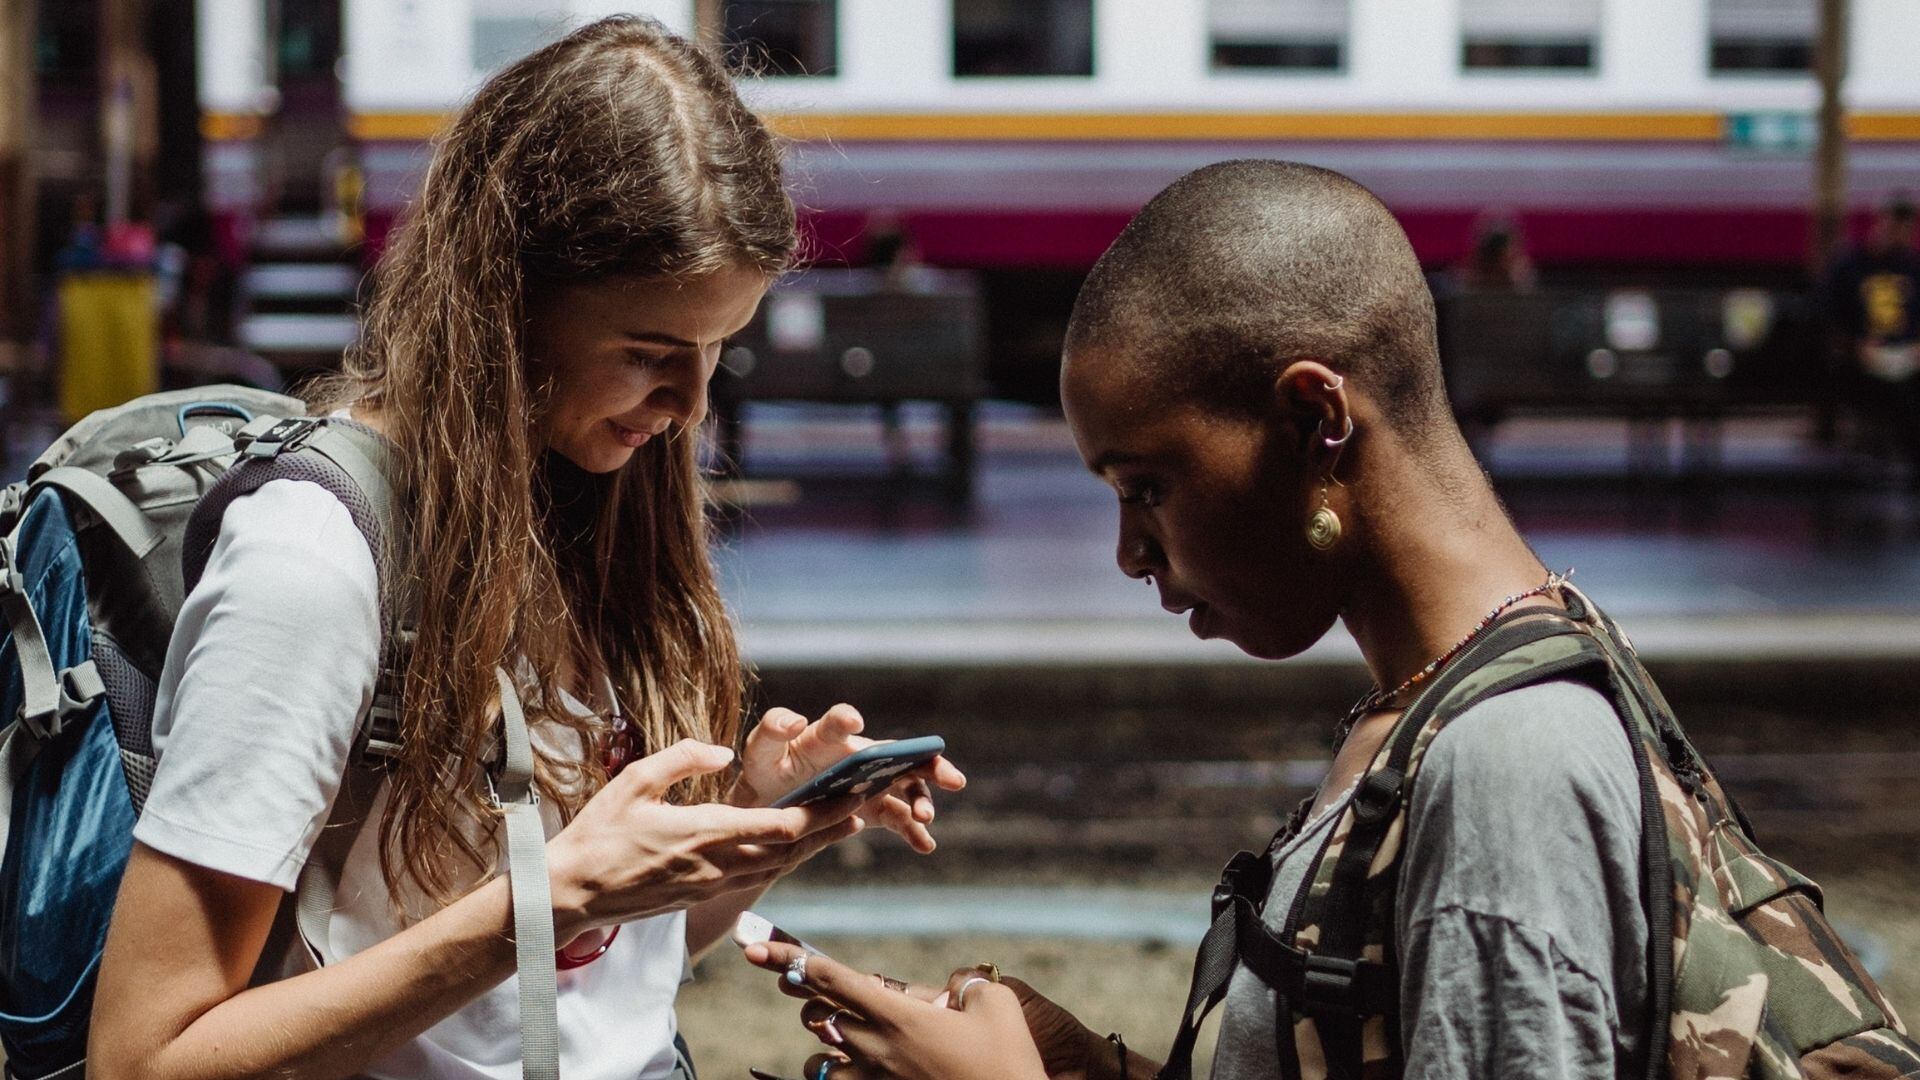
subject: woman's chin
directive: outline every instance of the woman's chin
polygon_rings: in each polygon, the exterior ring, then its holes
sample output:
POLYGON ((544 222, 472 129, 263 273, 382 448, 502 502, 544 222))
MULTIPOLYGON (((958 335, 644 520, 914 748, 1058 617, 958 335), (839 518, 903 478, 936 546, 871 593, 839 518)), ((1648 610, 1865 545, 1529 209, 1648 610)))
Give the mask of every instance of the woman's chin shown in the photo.
POLYGON ((605 474, 619 470, 631 461, 635 451, 623 445, 606 443, 596 440, 593 446, 583 446, 571 444, 554 446, 553 449, 584 471, 596 474, 605 474))
POLYGON ((1278 628, 1266 627, 1247 628, 1210 621, 1204 634, 1195 629, 1196 636, 1226 640, 1251 657, 1264 660, 1284 660, 1300 655, 1318 642, 1325 632, 1305 636, 1278 628))

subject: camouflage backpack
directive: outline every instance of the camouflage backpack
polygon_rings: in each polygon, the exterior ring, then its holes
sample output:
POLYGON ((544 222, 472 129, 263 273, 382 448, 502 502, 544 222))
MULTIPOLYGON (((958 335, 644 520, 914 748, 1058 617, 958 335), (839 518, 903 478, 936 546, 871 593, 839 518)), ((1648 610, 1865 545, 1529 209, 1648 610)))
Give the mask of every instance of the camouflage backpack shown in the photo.
POLYGON ((1305 816, 1297 811, 1263 857, 1242 851, 1230 864, 1214 895, 1214 922, 1201 946, 1183 1024, 1160 1080, 1190 1080, 1193 1045, 1204 1017, 1219 1003, 1237 966, 1244 965, 1276 991, 1280 1074, 1287 1080, 1396 1078, 1403 1071, 1394 911, 1408 798, 1427 746, 1446 723, 1492 695, 1553 679, 1584 679, 1608 696, 1630 737, 1641 785, 1643 898, 1671 898, 1648 903, 1649 1078, 1920 1078, 1920 1051, 1873 981, 1823 916, 1818 885, 1758 850, 1744 816, 1694 749, 1618 627, 1570 585, 1563 590, 1567 614, 1532 608, 1507 614, 1444 670, 1397 720, 1311 864, 1280 933, 1269 930, 1260 916, 1272 880, 1271 852, 1295 836, 1305 816))

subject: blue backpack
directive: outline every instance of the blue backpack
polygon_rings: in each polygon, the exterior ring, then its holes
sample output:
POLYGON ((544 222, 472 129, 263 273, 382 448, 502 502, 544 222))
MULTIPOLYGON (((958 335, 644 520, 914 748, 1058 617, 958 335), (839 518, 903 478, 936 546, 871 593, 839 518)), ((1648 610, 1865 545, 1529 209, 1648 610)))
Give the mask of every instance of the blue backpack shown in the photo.
MULTIPOLYGON (((305 417, 305 405, 290 397, 233 386, 160 393, 91 415, 67 432, 31 466, 26 480, 0 491, 0 859, 0 1036, 8 1078, 73 1080, 83 1075, 90 1011, 109 920, 156 765, 151 732, 156 685, 181 603, 209 557, 225 505, 275 478, 316 481, 340 498, 380 559, 389 498, 379 437, 356 425, 305 417)), ((363 727, 360 761, 378 755, 389 710, 377 708, 363 727)))

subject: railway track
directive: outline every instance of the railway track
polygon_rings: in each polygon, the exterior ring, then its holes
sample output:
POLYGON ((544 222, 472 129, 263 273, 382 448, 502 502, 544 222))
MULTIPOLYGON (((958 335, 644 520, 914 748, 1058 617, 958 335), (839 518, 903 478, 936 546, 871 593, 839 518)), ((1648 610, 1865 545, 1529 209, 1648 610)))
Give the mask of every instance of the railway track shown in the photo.
MULTIPOLYGON (((915 861, 887 840, 845 846, 840 868, 868 873, 878 863, 916 879, 961 880, 983 871, 1041 878, 1131 880, 1209 874, 1235 850, 1263 843, 1297 801, 1310 794, 1326 766, 1325 759, 1303 758, 1271 761, 1198 761, 1029 764, 975 769, 967 792, 946 802, 938 823, 941 858, 915 861)), ((1748 812, 1763 843, 1785 855, 1828 849, 1834 837, 1868 838, 1904 846, 1920 844, 1920 801, 1911 797, 1912 780, 1920 774, 1920 751, 1737 753, 1712 758, 1723 782, 1748 812)))

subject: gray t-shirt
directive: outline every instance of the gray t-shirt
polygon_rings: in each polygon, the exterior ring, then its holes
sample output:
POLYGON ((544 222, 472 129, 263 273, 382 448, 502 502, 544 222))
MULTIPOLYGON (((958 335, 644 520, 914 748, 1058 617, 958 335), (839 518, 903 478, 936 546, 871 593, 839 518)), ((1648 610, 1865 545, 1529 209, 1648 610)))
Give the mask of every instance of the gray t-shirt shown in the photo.
MULTIPOLYGON (((1645 1057, 1647 931, 1640 887, 1640 816, 1638 774, 1624 730, 1605 698, 1586 686, 1558 681, 1517 690, 1487 700, 1454 720, 1433 740, 1414 783, 1396 913, 1401 965, 1401 1022, 1408 1077, 1575 1077, 1602 1080, 1639 1075, 1645 1057)), ((1277 1080, 1274 993, 1243 967, 1229 987, 1212 1074, 1215 1080, 1277 1080)), ((1278 853, 1266 918, 1277 929, 1344 797, 1278 853)))

